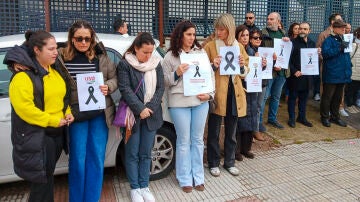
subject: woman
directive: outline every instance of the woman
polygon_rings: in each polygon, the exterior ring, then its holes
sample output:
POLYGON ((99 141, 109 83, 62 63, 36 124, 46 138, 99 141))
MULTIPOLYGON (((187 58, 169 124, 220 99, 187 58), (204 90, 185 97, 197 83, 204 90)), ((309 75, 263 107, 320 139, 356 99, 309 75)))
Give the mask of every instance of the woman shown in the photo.
MULTIPOLYGON (((260 30, 253 30, 250 34, 250 42, 249 47, 247 50, 248 54, 252 56, 260 56, 258 52, 258 48, 261 46, 262 40, 262 34, 260 30)), ((264 141, 265 139, 262 134, 261 134, 259 129, 260 125, 260 117, 261 105, 263 101, 264 97, 264 92, 265 92, 268 81, 267 79, 262 79, 262 92, 259 92, 258 94, 257 103, 258 107, 257 111, 258 115, 258 127, 256 127, 256 129, 254 133, 254 138, 259 141, 264 141)), ((263 71, 265 70, 266 66, 263 66, 263 71)), ((267 63, 266 58, 264 58, 262 59, 266 61, 267 63)), ((275 55, 273 56, 274 60, 275 60, 275 55)))
POLYGON ((231 174, 235 176, 239 175, 239 171, 235 166, 236 133, 237 119, 246 115, 246 96, 242 84, 240 76, 245 77, 248 70, 245 66, 248 62, 248 56, 243 46, 235 40, 235 20, 231 14, 221 14, 214 22, 216 37, 215 39, 206 44, 205 49, 211 63, 213 63, 213 67, 215 72, 215 89, 216 93, 214 98, 216 105, 215 110, 209 114, 208 125, 207 150, 207 159, 211 175, 216 176, 220 176, 220 171, 219 167, 220 161, 219 135, 222 119, 224 117, 225 130, 224 151, 224 168, 231 174), (238 75, 220 75, 219 67, 221 62, 220 47, 225 47, 228 46, 238 46, 240 50, 240 57, 235 59, 239 62, 241 68, 244 68, 244 74, 238 75))
POLYGON ((360 112, 360 108, 359 110, 360 105, 357 106, 357 93, 360 89, 360 46, 360 27, 359 27, 355 30, 354 35, 354 41, 352 44, 352 51, 350 54, 352 64, 352 68, 351 83, 347 84, 345 88, 345 99, 347 107, 346 110, 350 113, 356 113, 360 112))
POLYGON ((300 24, 295 22, 296 23, 292 23, 290 26, 288 31, 288 35, 291 40, 296 38, 299 34, 299 28, 300 24))
POLYGON ((108 129, 111 125, 115 110, 115 104, 109 95, 117 89, 117 79, 115 66, 108 57, 105 50, 97 42, 97 37, 93 28, 87 21, 81 20, 76 22, 69 28, 67 46, 58 50, 65 63, 66 67, 73 78, 71 82, 72 86, 71 105, 75 121, 70 127, 70 144, 69 167, 69 198, 70 202, 95 201, 99 201, 101 194, 103 178, 104 163, 106 147, 108 135, 108 129), (75 84, 76 74, 91 73, 94 72, 102 72, 104 80, 104 85, 98 86, 106 99, 106 109, 83 112, 79 112, 77 89, 75 84))
POLYGON ((12 134, 14 169, 16 174, 31 183, 29 202, 54 201, 54 181, 53 176, 56 164, 66 143, 66 127, 74 120, 69 107, 70 90, 69 81, 70 77, 63 65, 58 58, 57 45, 54 37, 49 33, 42 30, 34 32, 28 30, 25 34, 26 40, 22 47, 16 46, 8 52, 4 61, 8 65, 15 63, 28 67, 28 70, 16 73, 12 79, 9 88, 9 95, 12 108, 12 134))
MULTIPOLYGON (((176 151, 176 177, 183 191, 187 193, 191 192, 193 187, 194 181, 196 191, 204 191, 204 179, 203 156, 204 145, 203 142, 203 135, 209 106, 207 101, 214 97, 214 92, 199 94, 195 96, 184 96, 184 86, 182 76, 188 70, 189 65, 180 61, 180 54, 205 53, 196 39, 196 34, 195 25, 189 21, 182 21, 177 24, 172 32, 169 51, 165 56, 162 64, 165 78, 165 85, 169 87, 168 96, 169 112, 174 123, 177 134, 176 151)), ((209 71, 213 74, 213 71, 210 67, 209 71)), ((213 75, 213 83, 215 82, 213 75)))
MULTIPOLYGON (((246 116, 238 118, 237 135, 237 147, 235 155, 235 159, 241 161, 243 160, 242 155, 243 155, 247 158, 254 158, 254 154, 250 152, 252 144, 253 134, 256 130, 257 132, 259 123, 258 118, 258 93, 250 93, 246 92, 247 109, 246 116)), ((248 29, 245 25, 241 25, 236 28, 236 35, 237 39, 245 48, 249 56, 255 56, 256 53, 249 43, 249 33, 248 29)), ((266 60, 264 59, 262 65, 266 67, 266 60)), ((247 82, 243 80, 244 84, 247 82)))
POLYGON ((135 39, 124 55, 124 60, 121 60, 118 66, 119 89, 123 100, 127 103, 133 114, 135 119, 131 124, 133 124, 132 130, 127 132, 128 134, 125 141, 125 165, 128 179, 130 183, 131 191, 131 197, 132 201, 155 201, 154 197, 148 188, 150 171, 151 157, 151 152, 154 142, 155 133, 163 124, 161 102, 164 91, 164 77, 160 63, 160 59, 152 55, 154 48, 155 42, 149 33, 140 33, 135 39), (139 86, 139 91, 135 89, 139 86))

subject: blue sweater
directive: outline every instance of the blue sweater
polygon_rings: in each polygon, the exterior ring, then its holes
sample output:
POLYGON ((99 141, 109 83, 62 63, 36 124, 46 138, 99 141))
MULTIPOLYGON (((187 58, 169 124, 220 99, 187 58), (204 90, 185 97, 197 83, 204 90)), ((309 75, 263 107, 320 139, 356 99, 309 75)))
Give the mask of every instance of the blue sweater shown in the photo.
POLYGON ((350 53, 344 53, 340 46, 343 39, 338 35, 331 35, 326 38, 322 45, 323 68, 322 73, 322 79, 323 83, 330 83, 334 84, 341 83, 351 83, 352 66, 350 57, 350 53))

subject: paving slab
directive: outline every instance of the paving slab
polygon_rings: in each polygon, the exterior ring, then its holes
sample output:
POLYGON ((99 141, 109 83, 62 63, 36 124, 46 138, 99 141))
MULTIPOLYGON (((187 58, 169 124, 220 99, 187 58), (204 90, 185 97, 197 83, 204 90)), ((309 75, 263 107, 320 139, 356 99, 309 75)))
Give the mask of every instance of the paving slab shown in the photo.
MULTIPOLYGON (((349 139, 347 140, 338 140, 331 142, 311 142, 300 144, 289 145, 265 152, 261 151, 256 153, 255 159, 245 159, 239 163, 237 160, 235 165, 240 169, 240 175, 235 177, 230 175, 226 170, 220 167, 221 173, 220 177, 214 177, 209 174, 208 168, 205 168, 205 192, 199 192, 194 190, 190 193, 184 193, 178 185, 174 171, 167 177, 161 180, 150 182, 150 188, 156 197, 157 201, 230 201, 234 202, 249 201, 320 201, 349 201, 360 202, 360 139, 349 139)), ((129 196, 130 187, 128 182, 121 177, 114 177, 114 186, 118 201, 130 201, 129 196)))

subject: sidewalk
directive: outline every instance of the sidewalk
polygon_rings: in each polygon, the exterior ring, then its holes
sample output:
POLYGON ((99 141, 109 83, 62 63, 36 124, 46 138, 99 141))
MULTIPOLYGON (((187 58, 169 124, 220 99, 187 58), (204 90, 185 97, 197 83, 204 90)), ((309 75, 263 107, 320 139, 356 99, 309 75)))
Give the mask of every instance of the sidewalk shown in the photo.
MULTIPOLYGON (((188 194, 184 193, 179 187, 175 177, 175 172, 173 172, 166 178, 161 180, 150 182, 150 189, 155 194, 157 201, 268 201, 360 201, 360 139, 352 139, 348 140, 338 140, 330 143, 326 142, 314 142, 290 145, 265 152, 257 152, 255 159, 250 160, 246 159, 242 162, 236 162, 236 166, 240 169, 241 173, 238 177, 233 177, 221 167, 222 172, 220 177, 212 177, 209 173, 207 167, 205 170, 205 192, 194 191, 188 194)), ((115 176, 113 180, 117 201, 130 201, 129 194, 130 187, 124 176, 121 177, 115 176)))

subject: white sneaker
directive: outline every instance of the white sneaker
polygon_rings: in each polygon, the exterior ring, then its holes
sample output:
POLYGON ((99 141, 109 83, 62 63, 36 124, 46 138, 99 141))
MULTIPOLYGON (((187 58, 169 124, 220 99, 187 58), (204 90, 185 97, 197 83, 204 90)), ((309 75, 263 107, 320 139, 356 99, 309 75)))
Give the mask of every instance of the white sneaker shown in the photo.
POLYGON ((212 167, 214 168, 210 168, 210 174, 215 177, 221 176, 220 175, 220 171, 219 167, 212 167))
POLYGON ((320 94, 318 92, 316 95, 315 93, 314 100, 316 101, 320 101, 320 94))
POLYGON ((230 167, 225 169, 227 170, 227 171, 234 176, 238 176, 240 172, 239 171, 236 167, 230 167))
POLYGON ((152 193, 151 192, 148 187, 144 188, 141 188, 141 194, 145 202, 155 202, 155 199, 152 193))
POLYGON ((131 189, 130 193, 131 199, 132 202, 144 202, 144 201, 141 190, 139 188, 137 189, 131 189))
POLYGON ((339 112, 341 116, 346 117, 350 115, 344 110, 344 109, 340 109, 339 112))

